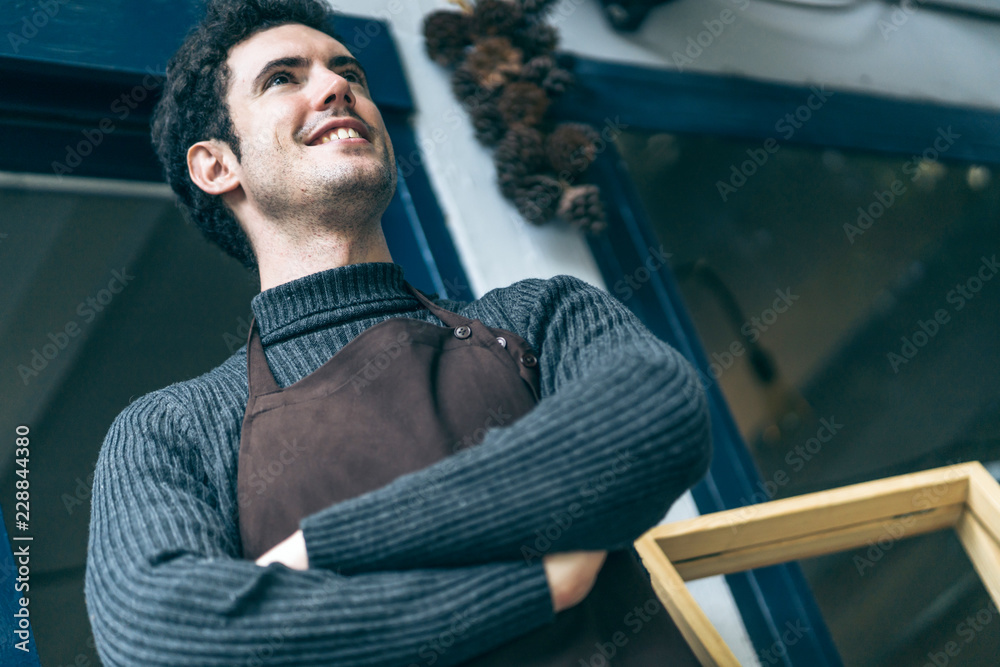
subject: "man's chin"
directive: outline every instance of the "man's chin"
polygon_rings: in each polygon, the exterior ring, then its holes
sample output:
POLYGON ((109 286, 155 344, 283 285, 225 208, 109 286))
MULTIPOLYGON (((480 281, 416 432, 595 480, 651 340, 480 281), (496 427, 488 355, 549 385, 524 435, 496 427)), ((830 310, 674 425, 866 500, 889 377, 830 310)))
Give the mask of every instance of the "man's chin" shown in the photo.
POLYGON ((322 189, 331 203, 339 209, 352 209, 361 214, 361 210, 378 212, 379 217, 388 206, 395 193, 397 185, 396 173, 387 169, 382 165, 373 165, 368 169, 337 170, 324 184, 322 189))

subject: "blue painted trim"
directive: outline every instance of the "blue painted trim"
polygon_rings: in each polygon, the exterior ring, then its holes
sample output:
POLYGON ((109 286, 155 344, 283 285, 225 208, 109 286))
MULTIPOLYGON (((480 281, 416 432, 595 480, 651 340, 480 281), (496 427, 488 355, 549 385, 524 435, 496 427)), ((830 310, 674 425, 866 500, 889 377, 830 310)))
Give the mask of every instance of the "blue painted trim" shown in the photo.
POLYGON ((403 118, 386 116, 385 121, 391 136, 399 167, 400 183, 405 183, 405 197, 417 215, 410 218, 415 228, 419 228, 420 241, 432 257, 435 274, 433 285, 428 285, 428 292, 436 292, 445 298, 461 301, 471 301, 475 298, 441 210, 438 205, 434 191, 423 165, 423 158, 412 130, 403 118))
POLYGON ((15 634, 20 620, 15 618, 15 614, 21 612, 20 598, 28 598, 29 604, 27 608, 30 616, 31 607, 30 602, 32 596, 25 592, 15 591, 15 583, 18 577, 18 570, 13 557, 13 549, 27 544, 30 552, 33 542, 24 541, 10 542, 3 517, 2 505, 0 508, 0 614, 3 620, 0 624, 6 636, 0 641, 0 665, 15 667, 40 667, 35 644, 35 637, 28 618, 28 651, 23 651, 14 646, 23 640, 15 634))
MULTIPOLYGON (((953 127, 961 136, 941 159, 1000 163, 1000 112, 826 89, 832 95, 797 129, 784 119, 807 102, 819 87, 800 87, 733 77, 669 71, 566 56, 566 62, 573 67, 578 84, 552 108, 557 117, 571 117, 600 126, 615 118, 637 130, 702 133, 762 140, 770 138, 783 142, 904 154, 919 154, 929 147, 940 128, 953 127)), ((813 97, 814 106, 820 102, 819 97, 813 97)))
MULTIPOLYGON (((201 0, 133 0, 126 2, 104 3, 79 3, 53 2, 48 13, 36 3, 9 2, 0 4, 0 57, 25 65, 32 63, 48 68, 68 65, 97 71, 90 79, 100 79, 99 72, 112 77, 132 79, 153 72, 162 75, 169 59, 181 44, 189 29, 199 20, 203 13, 201 0)), ((374 101, 383 110, 412 110, 414 105, 398 53, 386 23, 377 19, 339 14, 331 27, 345 45, 366 67, 374 101)), ((115 98, 97 98, 106 107, 115 98)), ((4 87, 5 95, 14 89, 4 87)))
POLYGON ((411 111, 415 106, 403 68, 401 59, 386 23, 377 19, 344 15, 340 15, 335 22, 335 29, 342 42, 363 64, 369 77, 369 85, 375 103, 383 113, 391 111, 411 111))

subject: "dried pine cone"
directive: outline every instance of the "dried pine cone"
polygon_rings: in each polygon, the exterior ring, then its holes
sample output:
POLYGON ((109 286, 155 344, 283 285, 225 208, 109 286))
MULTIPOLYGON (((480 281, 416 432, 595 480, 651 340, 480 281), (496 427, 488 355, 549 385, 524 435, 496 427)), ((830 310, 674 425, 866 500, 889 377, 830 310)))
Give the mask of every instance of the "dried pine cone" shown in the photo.
POLYGON ((513 46, 510 40, 504 37, 491 37, 477 41, 467 56, 464 64, 477 78, 483 87, 489 89, 494 89, 506 83, 508 79, 520 71, 523 61, 523 54, 521 50, 513 46))
POLYGON ((552 97, 560 96, 573 82, 573 75, 567 70, 559 67, 555 59, 550 55, 535 56, 525 64, 520 73, 520 79, 539 85, 552 97))
POLYGON ((472 16, 472 30, 475 35, 485 37, 512 35, 518 28, 524 27, 524 20, 523 11, 520 5, 506 0, 477 0, 472 16))
POLYGON ((558 33, 554 27, 540 22, 532 22, 516 32, 513 37, 513 44, 522 50, 525 58, 529 59, 536 56, 549 54, 554 51, 558 43, 558 33))
POLYGON ((545 55, 532 58, 525 63, 519 74, 519 79, 540 85, 542 84, 549 73, 556 65, 555 59, 549 55, 545 55))
POLYGON ((556 67, 551 70, 541 85, 546 92, 552 97, 557 97, 563 94, 574 82, 574 75, 569 71, 560 67, 556 67))
POLYGON ((472 44, 472 36, 471 32, 472 20, 467 14, 442 10, 433 12, 426 17, 423 28, 427 53, 434 60, 443 66, 450 67, 457 65, 465 56, 466 47, 472 44))
POLYGON ((547 137, 545 148, 551 165, 559 174, 568 178, 583 172, 593 163, 597 155, 597 143, 600 137, 595 129, 588 125, 576 123, 564 123, 557 126, 555 130, 547 137))
POLYGON ((560 202, 563 189, 562 184, 556 179, 548 175, 540 174, 526 177, 517 183, 513 197, 514 202, 520 213, 528 222, 539 225, 549 220, 555 216, 560 202))
POLYGON ((541 17, 549 10, 554 3, 553 0, 516 0, 526 14, 536 17, 541 17))
POLYGON ((486 100, 471 109, 470 113, 477 139, 483 144, 489 146, 495 145, 503 138, 507 131, 503 118, 494 100, 486 100))
POLYGON ((452 72, 451 79, 451 84, 452 90, 456 98, 467 108, 477 105, 480 100, 491 97, 491 93, 481 86, 479 77, 464 64, 459 66, 452 72))
POLYGON ((513 198, 519 184, 523 179, 544 169, 546 162, 543 135, 536 129, 523 126, 515 126, 510 128, 498 145, 494 158, 501 190, 509 198, 513 198))
POLYGON ((541 122, 551 102, 543 88, 531 83, 519 81, 508 84, 504 89, 499 99, 498 106, 508 126, 520 125, 535 126, 541 122))
POLYGON ((593 185, 584 185, 567 188, 563 194, 558 209, 558 215, 569 223, 590 233, 597 233, 604 230, 607 225, 604 209, 597 186, 593 185))

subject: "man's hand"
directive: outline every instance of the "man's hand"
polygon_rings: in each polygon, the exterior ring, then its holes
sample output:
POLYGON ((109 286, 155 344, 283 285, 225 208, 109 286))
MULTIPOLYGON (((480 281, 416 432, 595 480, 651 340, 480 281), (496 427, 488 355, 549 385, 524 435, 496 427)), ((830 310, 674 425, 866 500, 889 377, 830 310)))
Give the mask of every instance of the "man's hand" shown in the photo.
POLYGON ((299 530, 272 548, 256 560, 256 564, 265 567, 271 563, 276 562, 282 563, 291 569, 304 570, 309 568, 308 556, 302 531, 299 530))
POLYGON ((542 558, 552 597, 553 607, 556 613, 577 605, 590 593, 598 573, 603 565, 608 551, 581 551, 551 554, 542 558))

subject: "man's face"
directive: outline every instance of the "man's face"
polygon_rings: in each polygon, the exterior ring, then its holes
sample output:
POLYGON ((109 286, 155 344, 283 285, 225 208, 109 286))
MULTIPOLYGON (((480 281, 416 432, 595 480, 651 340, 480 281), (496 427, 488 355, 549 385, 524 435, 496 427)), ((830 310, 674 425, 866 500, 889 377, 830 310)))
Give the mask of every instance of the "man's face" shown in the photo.
POLYGON ((231 49, 227 62, 231 75, 227 101, 241 148, 239 179, 248 201, 269 219, 279 221, 290 218, 352 221, 356 224, 379 218, 391 199, 396 183, 396 170, 392 146, 382 118, 371 97, 364 70, 341 43, 322 32, 296 23, 259 32, 231 49))

